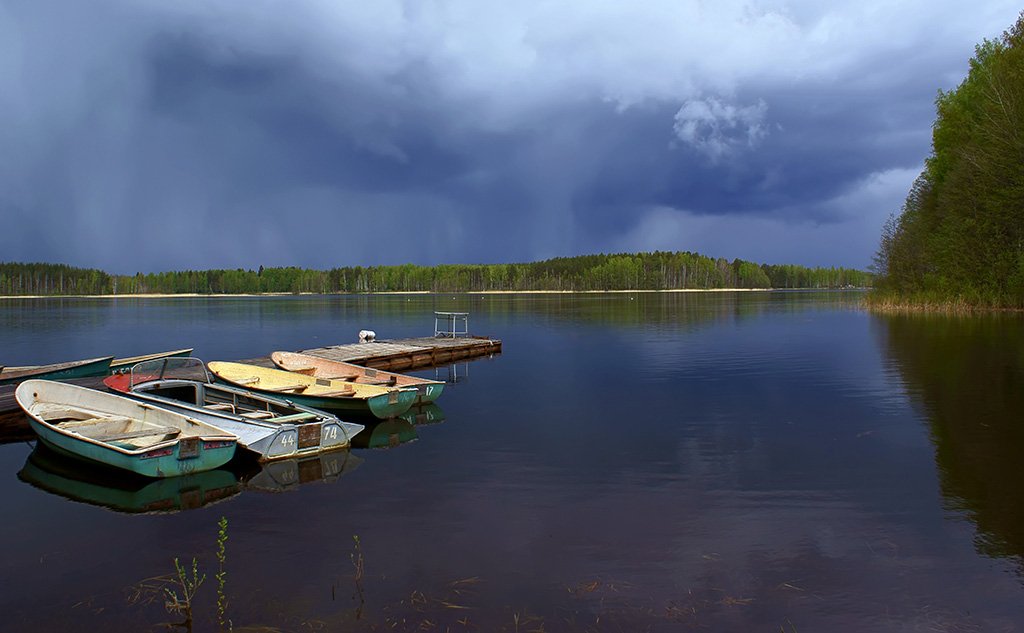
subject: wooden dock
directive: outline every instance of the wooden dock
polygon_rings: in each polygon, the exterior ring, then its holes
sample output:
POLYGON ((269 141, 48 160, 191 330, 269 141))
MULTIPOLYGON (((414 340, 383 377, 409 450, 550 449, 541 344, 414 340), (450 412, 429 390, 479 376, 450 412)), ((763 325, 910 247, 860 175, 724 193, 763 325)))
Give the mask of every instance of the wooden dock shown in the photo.
MULTIPOLYGON (((347 344, 308 349, 300 352, 332 360, 337 360, 379 369, 399 371, 442 365, 460 361, 500 354, 502 349, 502 340, 480 337, 468 337, 446 338, 423 337, 347 344)), ((31 436, 27 419, 22 413, 14 397, 15 385, 0 386, 0 443, 20 440, 31 436)), ((96 389, 105 389, 101 377, 70 379, 70 383, 96 389)), ((268 356, 239 361, 267 367, 275 367, 268 356)))

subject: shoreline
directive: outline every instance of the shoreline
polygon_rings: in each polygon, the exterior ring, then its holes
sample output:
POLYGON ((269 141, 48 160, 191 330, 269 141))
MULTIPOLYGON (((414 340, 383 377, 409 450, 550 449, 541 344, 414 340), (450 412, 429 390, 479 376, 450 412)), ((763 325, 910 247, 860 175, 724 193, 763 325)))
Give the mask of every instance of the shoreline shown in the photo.
POLYGON ((645 289, 595 290, 492 290, 470 291, 382 291, 378 292, 328 293, 305 292, 227 293, 172 293, 104 294, 46 295, 0 295, 0 300, 21 299, 118 299, 143 298, 147 299, 170 298, 248 298, 294 296, 360 296, 401 295, 482 295, 575 294, 702 293, 749 292, 791 292, 795 291, 834 292, 867 291, 868 288, 755 288, 663 289, 657 290, 645 289))

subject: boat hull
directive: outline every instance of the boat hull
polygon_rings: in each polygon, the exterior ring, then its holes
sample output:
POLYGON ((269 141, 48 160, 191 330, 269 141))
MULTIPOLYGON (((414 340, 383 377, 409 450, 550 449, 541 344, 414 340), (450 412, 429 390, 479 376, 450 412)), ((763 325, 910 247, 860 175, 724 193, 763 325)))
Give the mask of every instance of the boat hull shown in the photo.
POLYGON ((109 388, 128 397, 203 421, 213 427, 237 436, 239 445, 251 452, 261 461, 303 457, 346 448, 350 445, 351 438, 363 430, 363 425, 342 421, 333 415, 285 401, 279 397, 264 396, 245 389, 182 379, 156 380, 133 384, 126 375, 109 376, 104 382, 109 388), (240 414, 243 409, 219 410, 216 406, 206 407, 216 402, 245 405, 252 410, 275 412, 273 417, 248 418, 240 414))
POLYGON ((346 380, 361 384, 380 384, 385 383, 402 388, 417 388, 418 394, 414 405, 434 403, 443 393, 445 382, 427 379, 362 366, 346 362, 327 359, 307 354, 277 351, 271 354, 271 361, 283 370, 290 371, 316 378, 329 379, 347 375, 346 380))
POLYGON ((234 363, 212 362, 207 365, 217 381, 306 407, 342 414, 346 417, 353 416, 387 419, 397 417, 411 408, 419 395, 415 388, 388 388, 350 383, 340 380, 318 379, 281 370, 264 368, 234 363), (285 392, 271 388, 264 388, 259 384, 264 378, 269 387, 274 387, 278 384, 297 383, 291 386, 311 387, 311 392, 285 392), (335 392, 342 388, 349 388, 355 395, 318 395, 313 389, 335 392), (252 373, 248 384, 241 384, 235 380, 252 373))
POLYGON ((38 366, 29 368, 17 368, 7 367, 0 375, 0 385, 16 384, 29 379, 64 380, 90 377, 103 376, 109 373, 113 357, 99 358, 73 362, 38 366), (5 377, 4 373, 16 375, 5 377))
POLYGON ((129 471, 148 477, 164 478, 208 471, 223 465, 233 457, 237 446, 236 437, 192 418, 112 394, 67 384, 40 380, 22 382, 16 392, 16 399, 29 418, 31 428, 45 445, 58 452, 99 464, 129 471), (127 433, 105 428, 123 426, 127 433), (143 440, 147 437, 164 439, 143 440))
POLYGON ((41 441, 49 448, 63 455, 133 472, 146 477, 157 478, 173 477, 198 473, 214 469, 224 465, 233 457, 235 450, 235 442, 230 442, 228 446, 204 446, 199 456, 189 459, 180 456, 181 446, 178 442, 172 447, 155 449, 152 456, 137 456, 127 455, 108 448, 70 438, 54 431, 30 416, 30 425, 41 441))

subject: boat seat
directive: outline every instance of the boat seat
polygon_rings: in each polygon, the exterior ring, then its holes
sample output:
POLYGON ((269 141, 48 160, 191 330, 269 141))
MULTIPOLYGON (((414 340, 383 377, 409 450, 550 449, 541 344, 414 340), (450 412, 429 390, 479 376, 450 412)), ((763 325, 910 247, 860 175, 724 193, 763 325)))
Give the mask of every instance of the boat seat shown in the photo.
POLYGON ((260 377, 248 377, 244 378, 233 379, 233 382, 243 385, 247 385, 257 383, 260 381, 260 377))
POLYGON ((363 384, 374 385, 384 385, 391 386, 395 385, 397 381, 397 377, 393 377, 386 380, 369 380, 363 381, 363 384))
POLYGON ((104 416, 98 417, 72 419, 58 423, 55 425, 62 429, 73 430, 88 427, 94 427, 101 424, 131 423, 133 419, 125 416, 104 416))
POLYGON ((213 404, 204 405, 204 408, 212 410, 227 411, 234 411, 234 405, 227 403, 215 403, 213 404))
POLYGON ((316 394, 309 394, 319 397, 336 397, 351 396, 355 394, 355 390, 351 388, 347 389, 343 389, 331 391, 315 393, 316 394))
POLYGON ((361 375, 357 373, 352 374, 346 374, 327 376, 322 376, 321 378, 329 380, 336 380, 353 381, 357 380, 361 375))
POLYGON ((304 412, 294 414, 276 417, 269 421, 276 423, 288 423, 301 422, 319 417, 314 413, 304 412))
POLYGON ((261 419, 273 417, 274 413, 267 411, 253 411, 241 414, 243 418, 244 417, 255 419, 261 419))
POLYGON ((109 442, 116 441, 120 441, 158 435, 165 436, 178 436, 182 430, 174 427, 161 427, 157 428, 145 429, 117 434, 95 437, 91 438, 109 442))
POLYGON ((302 384, 297 384, 293 385, 289 385, 268 387, 268 390, 277 392, 292 391, 301 391, 306 389, 310 385, 302 384))

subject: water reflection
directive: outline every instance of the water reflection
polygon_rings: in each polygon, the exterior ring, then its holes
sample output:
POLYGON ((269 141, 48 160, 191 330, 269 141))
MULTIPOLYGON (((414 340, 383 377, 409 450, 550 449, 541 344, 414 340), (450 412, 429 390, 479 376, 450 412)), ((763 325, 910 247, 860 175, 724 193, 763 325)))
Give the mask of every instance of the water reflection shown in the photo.
POLYGON ((903 381, 914 403, 922 409, 928 420, 940 476, 941 490, 949 509, 965 513, 977 527, 976 546, 980 553, 995 557, 1024 558, 1024 473, 1024 360, 1024 324, 1018 316, 955 318, 893 316, 876 318, 875 324, 884 350, 903 381))
POLYGON ((399 417, 416 426, 438 424, 445 421, 445 415, 442 409, 436 403, 428 403, 412 407, 399 417))
POLYGON ((384 420, 377 423, 368 424, 365 429, 352 439, 352 447, 361 449, 372 448, 393 448, 399 445, 418 439, 418 434, 415 427, 409 420, 402 418, 396 418, 388 420, 384 420))
POLYGON ((364 460, 345 449, 299 459, 289 459, 263 463, 243 457, 236 458, 220 469, 196 474, 155 480, 97 466, 59 454, 38 442, 18 474, 20 480, 47 492, 72 500, 128 514, 151 513, 167 514, 204 507, 234 496, 245 490, 268 492, 291 491, 310 483, 331 483, 356 469, 364 460))
POLYGON ((304 484, 317 483, 329 483, 337 481, 339 477, 352 471, 364 461, 345 449, 299 459, 288 459, 262 463, 251 460, 237 460, 230 465, 238 474, 245 489, 269 492, 281 492, 293 490, 304 484))
POLYGON ((39 489, 76 501, 102 507, 122 513, 173 513, 210 505, 238 494, 240 490, 238 479, 229 470, 219 469, 191 475, 156 480, 135 476, 131 474, 93 466, 61 455, 38 442, 18 475, 19 479, 39 489))

